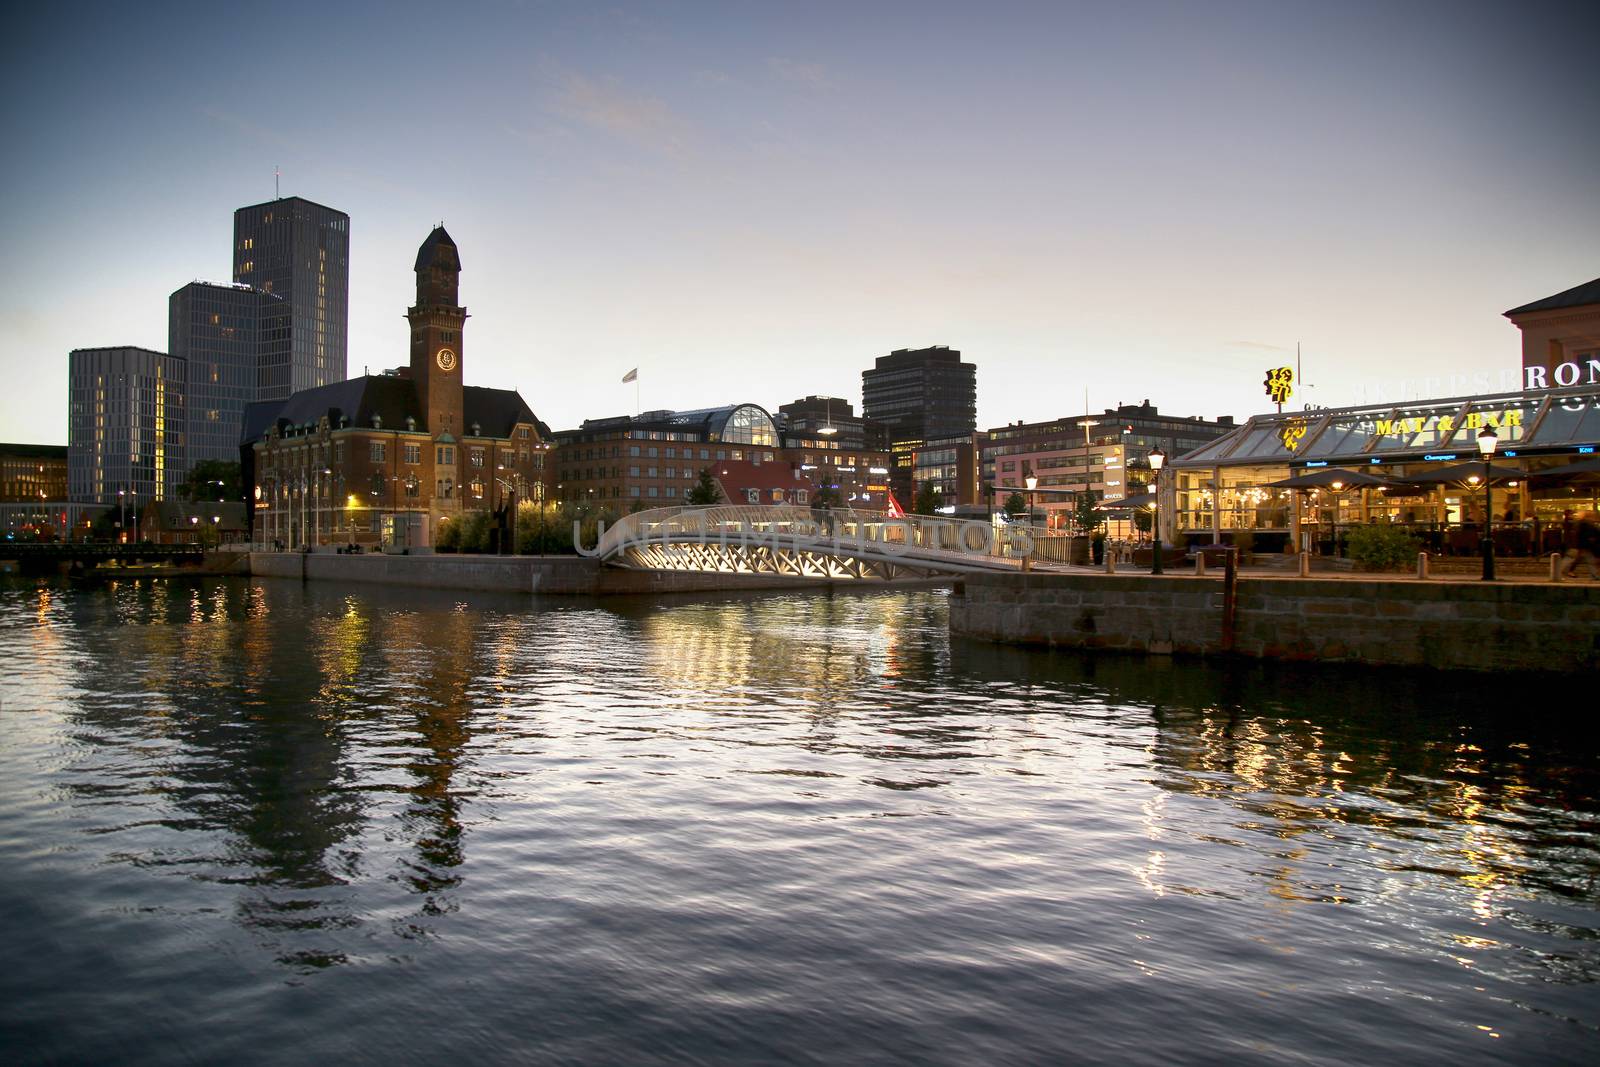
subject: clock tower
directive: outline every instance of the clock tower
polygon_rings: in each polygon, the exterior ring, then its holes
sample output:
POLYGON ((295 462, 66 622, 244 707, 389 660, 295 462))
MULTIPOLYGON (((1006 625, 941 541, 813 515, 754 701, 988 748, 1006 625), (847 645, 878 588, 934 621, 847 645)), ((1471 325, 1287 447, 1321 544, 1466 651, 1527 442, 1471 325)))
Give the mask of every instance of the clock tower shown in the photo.
POLYGON ((462 339, 466 309, 458 304, 460 263, 456 245, 442 225, 434 229, 420 247, 415 264, 417 292, 416 304, 406 313, 411 326, 410 370, 428 433, 437 441, 452 443, 463 435, 462 339))

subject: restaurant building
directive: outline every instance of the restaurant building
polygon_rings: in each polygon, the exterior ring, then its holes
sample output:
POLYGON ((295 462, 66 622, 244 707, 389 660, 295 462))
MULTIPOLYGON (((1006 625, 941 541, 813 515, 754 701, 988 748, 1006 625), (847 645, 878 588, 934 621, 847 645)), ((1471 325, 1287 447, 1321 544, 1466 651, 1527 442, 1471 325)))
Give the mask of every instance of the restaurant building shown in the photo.
POLYGON ((1492 529, 1498 552, 1507 555, 1541 553, 1557 545, 1565 512, 1596 509, 1596 457, 1600 444, 1600 385, 1498 393, 1415 402, 1256 415, 1228 435, 1170 462, 1162 481, 1161 522, 1164 538, 1183 545, 1247 539, 1256 551, 1334 552, 1341 530, 1359 523, 1397 524, 1410 528, 1433 552, 1472 554, 1482 535, 1485 497, 1477 435, 1486 427, 1498 434, 1494 465, 1511 473, 1492 476, 1492 529), (1380 479, 1380 484, 1360 486, 1336 484, 1310 489, 1273 488, 1273 483, 1313 471, 1352 471, 1380 479))

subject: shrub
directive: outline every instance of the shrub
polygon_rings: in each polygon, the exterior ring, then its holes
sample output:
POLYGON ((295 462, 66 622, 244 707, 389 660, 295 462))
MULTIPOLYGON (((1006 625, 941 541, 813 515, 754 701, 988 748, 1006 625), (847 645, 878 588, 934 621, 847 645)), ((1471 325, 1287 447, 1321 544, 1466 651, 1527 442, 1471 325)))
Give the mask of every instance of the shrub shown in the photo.
POLYGON ((443 518, 439 524, 436 531, 435 547, 440 550, 449 551, 456 551, 460 545, 461 526, 459 520, 452 518, 443 518))
POLYGON ((460 550, 466 552, 486 552, 489 547, 490 533, 492 518, 488 511, 478 510, 465 513, 456 520, 460 525, 460 550))
POLYGON ((1412 564, 1421 548, 1420 542, 1401 527, 1384 525, 1363 525, 1350 528, 1344 538, 1349 557, 1365 570, 1389 570, 1402 569, 1412 564))

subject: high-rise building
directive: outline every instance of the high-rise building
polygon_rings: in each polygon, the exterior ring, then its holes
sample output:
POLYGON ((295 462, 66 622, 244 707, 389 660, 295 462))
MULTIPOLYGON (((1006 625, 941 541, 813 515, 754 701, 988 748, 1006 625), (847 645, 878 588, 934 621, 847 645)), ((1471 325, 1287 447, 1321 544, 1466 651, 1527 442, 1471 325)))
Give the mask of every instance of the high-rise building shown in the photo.
POLYGON ((267 353, 261 367, 257 399, 287 399, 292 393, 344 380, 347 376, 349 261, 349 217, 344 213, 295 196, 237 209, 234 220, 233 281, 282 297, 288 303, 288 343, 267 353))
POLYGON ((130 346, 76 349, 69 356, 68 488, 71 501, 110 504, 131 497, 140 503, 173 497, 186 472, 185 451, 185 362, 167 354, 130 346))
POLYGON ((960 352, 941 345, 918 350, 902 349, 877 359, 873 368, 863 372, 863 417, 887 425, 892 449, 899 451, 919 445, 930 439, 972 433, 976 428, 976 365, 961 361, 960 352))
POLYGON ((204 460, 237 461, 246 405, 262 398, 261 385, 267 368, 284 365, 288 357, 290 335, 288 302, 276 294, 245 286, 193 282, 172 293, 169 302, 169 353, 184 362, 187 377, 185 395, 187 417, 185 470, 204 460))

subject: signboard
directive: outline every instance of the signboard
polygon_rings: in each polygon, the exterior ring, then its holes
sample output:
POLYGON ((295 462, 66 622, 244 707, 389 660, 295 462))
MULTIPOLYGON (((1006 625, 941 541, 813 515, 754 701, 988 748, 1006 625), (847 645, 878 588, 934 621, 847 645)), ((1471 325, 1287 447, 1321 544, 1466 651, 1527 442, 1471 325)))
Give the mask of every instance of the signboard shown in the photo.
POLYGON ((1267 394, 1272 401, 1280 406, 1286 402, 1293 394, 1294 371, 1292 367, 1282 366, 1267 370, 1264 382, 1267 394))

